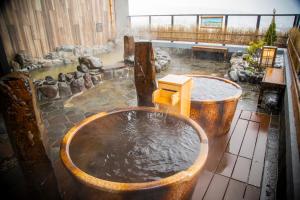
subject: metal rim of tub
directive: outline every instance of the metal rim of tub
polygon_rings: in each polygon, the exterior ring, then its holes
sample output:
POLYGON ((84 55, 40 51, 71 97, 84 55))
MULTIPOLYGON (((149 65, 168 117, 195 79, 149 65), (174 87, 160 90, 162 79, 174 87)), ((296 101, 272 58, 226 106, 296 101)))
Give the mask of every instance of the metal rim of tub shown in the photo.
POLYGON ((193 103, 197 103, 201 102, 201 104, 211 104, 222 103, 226 102, 235 101, 239 99, 241 97, 242 93, 242 88, 236 83, 227 79, 222 78, 208 75, 198 75, 188 74, 185 76, 193 77, 214 79, 225 82, 234 86, 238 89, 237 93, 235 95, 227 97, 223 99, 219 100, 215 100, 211 99, 207 100, 197 100, 195 99, 190 101, 193 103))
POLYGON ((73 162, 70 156, 69 151, 69 147, 72 139, 81 128, 87 124, 94 120, 111 114, 129 111, 142 111, 155 112, 166 113, 161 111, 154 108, 148 107, 131 107, 109 112, 102 112, 91 116, 85 119, 78 124, 71 128, 64 137, 61 143, 60 156, 62 160, 64 165, 73 176, 80 182, 96 189, 108 191, 123 192, 131 191, 144 190, 159 187, 170 185, 177 182, 182 182, 190 180, 193 176, 200 172, 204 165, 206 161, 208 153, 208 140, 206 135, 204 131, 196 122, 191 119, 181 115, 168 113, 168 114, 176 117, 180 120, 183 120, 188 123, 195 129, 197 133, 200 138, 200 149, 198 157, 190 167, 171 176, 155 181, 136 183, 126 183, 109 181, 94 177, 88 174, 77 167, 73 162))

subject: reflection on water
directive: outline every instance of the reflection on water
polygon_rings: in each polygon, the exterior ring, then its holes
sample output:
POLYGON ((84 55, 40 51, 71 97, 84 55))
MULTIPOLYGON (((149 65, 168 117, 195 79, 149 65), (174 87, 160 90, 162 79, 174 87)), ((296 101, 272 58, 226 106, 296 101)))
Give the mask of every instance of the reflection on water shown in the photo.
MULTIPOLYGON (((56 79, 59 73, 67 73, 76 71, 78 63, 75 63, 71 64, 59 66, 47 68, 44 68, 40 69, 30 72, 31 77, 34 79, 42 79, 46 77, 44 76, 51 76, 56 79)), ((104 65, 111 65, 123 60, 123 49, 120 47, 119 47, 110 52, 111 53, 102 54, 96 57, 100 57, 104 65)))
POLYGON ((124 112, 112 114, 96 120, 80 129, 73 139, 70 146, 70 156, 74 163, 81 169, 89 174, 102 179, 119 182, 144 182, 151 181, 170 176, 191 166, 199 154, 200 148, 200 139, 195 129, 186 122, 166 114, 141 111, 126 111, 124 112))

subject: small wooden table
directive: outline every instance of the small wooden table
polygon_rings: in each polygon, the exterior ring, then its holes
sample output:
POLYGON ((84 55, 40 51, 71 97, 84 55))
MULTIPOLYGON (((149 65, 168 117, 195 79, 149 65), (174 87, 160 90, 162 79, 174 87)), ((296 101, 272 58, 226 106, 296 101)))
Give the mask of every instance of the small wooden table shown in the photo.
POLYGON ((267 89, 270 89, 279 91, 280 96, 279 98, 279 102, 281 106, 281 101, 283 96, 284 96, 285 87, 286 87, 285 81, 284 70, 283 68, 276 68, 268 67, 267 69, 266 67, 266 72, 261 83, 261 86, 258 101, 258 106, 260 106, 262 101, 264 91, 267 89))
POLYGON ((194 53, 195 51, 210 52, 219 53, 223 53, 224 57, 224 60, 226 60, 228 51, 228 48, 227 47, 211 46, 193 46, 192 48, 193 54, 194 57, 194 53))

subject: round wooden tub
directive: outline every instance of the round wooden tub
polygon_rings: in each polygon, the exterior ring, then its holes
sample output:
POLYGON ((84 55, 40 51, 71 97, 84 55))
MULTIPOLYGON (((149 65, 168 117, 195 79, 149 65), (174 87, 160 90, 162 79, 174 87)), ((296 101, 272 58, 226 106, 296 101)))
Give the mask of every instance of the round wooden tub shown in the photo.
MULTIPOLYGON (((79 199, 94 199, 117 200, 134 200, 138 199, 145 200, 151 199, 160 200, 183 200, 191 198, 201 170, 206 162, 208 150, 208 141, 206 135, 200 126, 195 122, 189 118, 182 116, 172 114, 168 114, 158 111, 153 108, 139 107, 134 107, 108 113, 100 113, 92 116, 84 120, 68 132, 62 140, 60 152, 61 158, 65 166, 74 178, 79 186, 76 192, 79 199), (79 154, 89 157, 93 154, 99 154, 91 151, 98 137, 93 137, 84 143, 80 144, 80 139, 85 137, 89 138, 89 132, 95 132, 100 131, 92 125, 103 124, 100 129, 105 132, 109 132, 108 137, 112 134, 109 130, 121 123, 122 130, 126 126, 122 122, 134 118, 138 118, 142 115, 147 115, 147 119, 151 120, 153 116, 165 116, 172 118, 176 123, 167 126, 171 129, 166 131, 167 138, 175 130, 174 125, 182 123, 186 124, 193 133, 197 141, 194 159, 188 167, 183 170, 169 176, 150 181, 144 181, 132 182, 128 180, 122 181, 108 180, 94 175, 88 172, 89 170, 85 169, 85 165, 76 161, 79 154), (118 117, 122 115, 126 114, 126 120, 120 121, 118 117), (134 112, 133 115, 127 116, 127 112, 134 112), (109 123, 106 122, 109 118, 109 123), (103 119, 105 123, 102 124, 103 119), (90 129, 85 128, 90 127, 90 129)), ((97 159, 86 160, 86 164, 89 165, 97 159)), ((160 120, 154 123, 163 123, 165 117, 160 120)), ((139 133, 143 134, 145 129, 144 127, 139 133)), ((177 145, 173 147, 176 149, 180 142, 179 140, 177 145)), ((157 147, 164 146, 160 142, 157 147)), ((184 148, 191 148, 189 145, 184 148)), ((97 148, 102 146, 97 144, 97 148)), ((123 143, 121 139, 120 146, 123 143)), ((115 128, 112 132, 115 133, 115 128)), ((157 135, 161 134, 158 131, 157 135)), ((112 152, 114 147, 111 147, 112 152)), ((103 138, 102 134, 100 137, 103 138)), ((175 136, 175 141, 177 140, 175 136)))
POLYGON ((187 75, 193 78, 193 87, 191 101, 191 108, 190 117, 196 121, 204 130, 209 137, 214 136, 218 136, 226 134, 229 131, 231 124, 236 108, 238 101, 242 93, 241 87, 237 84, 233 82, 226 79, 211 76, 203 75, 187 75))

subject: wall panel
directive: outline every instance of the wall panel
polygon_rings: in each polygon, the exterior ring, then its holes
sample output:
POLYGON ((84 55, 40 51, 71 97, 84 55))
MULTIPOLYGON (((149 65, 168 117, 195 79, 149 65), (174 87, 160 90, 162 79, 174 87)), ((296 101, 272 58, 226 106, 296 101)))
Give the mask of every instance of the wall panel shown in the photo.
POLYGON ((115 37, 115 18, 113 0, 5 0, 1 3, 0 14, 0 34, 8 59, 12 59, 15 53, 21 51, 25 51, 29 53, 34 57, 40 57, 53 50, 58 46, 65 44, 71 44, 87 46, 100 45, 104 44, 115 37), (96 32, 96 23, 102 23, 102 32, 96 32))

